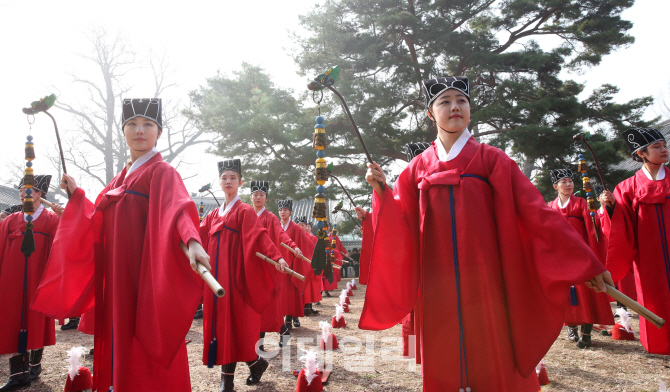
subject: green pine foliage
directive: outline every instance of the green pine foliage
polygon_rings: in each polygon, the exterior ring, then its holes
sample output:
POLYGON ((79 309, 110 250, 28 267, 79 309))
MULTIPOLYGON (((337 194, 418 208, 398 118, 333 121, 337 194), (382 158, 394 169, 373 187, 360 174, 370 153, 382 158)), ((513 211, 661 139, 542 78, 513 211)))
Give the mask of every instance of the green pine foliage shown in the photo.
MULTIPOLYGON (((296 67, 307 81, 338 64, 340 74, 335 86, 347 101, 374 160, 388 169, 395 159, 406 160, 403 147, 408 142, 435 141, 437 130, 427 118, 420 89, 420 80, 438 76, 465 75, 470 79, 472 94, 471 131, 482 141, 504 149, 516 160, 524 173, 534 181, 547 200, 556 197, 546 171, 556 167, 569 167, 576 171, 578 153, 583 153, 591 166, 589 176, 598 182, 590 154, 572 136, 587 129, 593 134, 592 143, 611 188, 631 173, 611 171, 610 166, 624 158, 625 146, 615 135, 630 127, 651 125, 641 118, 653 99, 645 96, 622 104, 613 101, 618 90, 615 81, 583 96, 584 86, 565 76, 564 70, 575 72, 597 66, 604 56, 635 41, 628 33, 633 24, 621 18, 621 13, 634 4, 631 0, 327 0, 300 18, 302 32, 293 34, 296 67)), ((223 135, 217 153, 226 157, 241 157, 245 163, 245 178, 273 181, 272 197, 313 198, 315 150, 310 147, 317 107, 305 85, 284 89, 274 85, 268 72, 246 63, 240 71, 229 76, 219 74, 207 80, 207 84, 191 94, 196 107, 190 114, 200 127, 223 135)), ((330 91, 324 89, 321 109, 329 141, 325 159, 335 163, 333 174, 340 178, 361 206, 369 206, 371 190, 364 180, 366 159, 339 102, 330 91)), ((327 198, 344 200, 341 190, 328 182, 327 198)))

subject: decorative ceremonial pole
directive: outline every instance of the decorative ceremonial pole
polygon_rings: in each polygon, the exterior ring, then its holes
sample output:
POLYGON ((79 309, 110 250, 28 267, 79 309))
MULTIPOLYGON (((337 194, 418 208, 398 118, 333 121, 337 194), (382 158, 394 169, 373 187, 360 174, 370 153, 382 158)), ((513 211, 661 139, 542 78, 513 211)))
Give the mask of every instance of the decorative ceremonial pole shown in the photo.
POLYGON ((599 162, 598 161, 592 148, 588 142, 590 136, 590 132, 583 132, 574 136, 573 139, 577 141, 581 141, 587 146, 590 151, 597 169, 599 176, 601 182, 605 190, 609 190, 605 181, 604 180, 599 162))
POLYGON ((358 228, 362 228, 349 212, 343 209, 342 210, 343 204, 344 203, 340 201, 333 211, 330 213, 335 214, 341 211, 346 213, 350 218, 357 226, 358 228))
POLYGON ((341 102, 346 114, 349 119, 370 164, 374 164, 372 158, 353 117, 346 102, 343 97, 333 86, 339 75, 339 67, 336 66, 319 75, 307 85, 308 89, 314 92, 321 91, 325 88, 327 88, 333 92, 337 96, 341 102))
MULTIPOLYGON (((66 166, 63 149, 56 121, 55 119, 48 111, 54 104, 57 98, 55 94, 52 94, 37 101, 32 102, 30 107, 22 109, 23 113, 34 116, 36 114, 42 112, 48 115, 52 119, 54 126, 58 144, 61 162, 63 169, 63 173, 67 174, 66 166)), ((66 192, 69 199, 71 195, 68 188, 66 188, 66 192)))
POLYGON ((579 153, 579 160, 578 171, 582 174, 583 188, 586 193, 588 207, 594 228, 596 240, 599 242, 599 238, 598 227, 595 220, 596 210, 595 200, 593 196, 593 192, 592 185, 589 178, 587 174, 587 167, 586 162, 583 155, 579 153))
POLYGON ((325 148, 327 148, 327 138, 325 132, 324 119, 321 115, 320 108, 321 97, 317 103, 318 107, 318 115, 316 118, 315 130, 313 136, 313 148, 317 150, 317 155, 315 171, 315 175, 317 184, 315 199, 312 216, 317 220, 317 226, 318 230, 316 234, 317 239, 317 243, 313 252, 311 265, 314 271, 317 276, 323 272, 325 278, 332 282, 334 278, 333 276, 331 259, 328 256, 328 235, 325 229, 327 222, 327 217, 325 193, 325 189, 324 185, 328 179, 327 163, 325 159, 325 148))

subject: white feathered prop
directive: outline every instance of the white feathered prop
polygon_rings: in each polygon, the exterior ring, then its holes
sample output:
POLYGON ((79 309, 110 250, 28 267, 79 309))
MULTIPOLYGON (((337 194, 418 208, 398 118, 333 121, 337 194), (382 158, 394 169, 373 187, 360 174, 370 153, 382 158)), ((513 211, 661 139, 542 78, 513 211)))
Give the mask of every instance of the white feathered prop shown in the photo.
POLYGON ((666 384, 663 380, 659 380, 659 392, 670 392, 670 389, 668 389, 666 384))
POLYGON ((336 320, 339 322, 341 319, 343 315, 343 308, 341 305, 337 305, 335 306, 336 310, 336 320))
POLYGON ((346 302, 346 298, 348 297, 346 288, 341 291, 341 293, 339 296, 339 301, 340 305, 344 305, 346 302))
POLYGON ((352 284, 351 282, 347 282, 346 287, 347 287, 347 291, 352 290, 352 284))
POLYGON ((83 347, 74 347, 67 351, 68 357, 68 373, 70 380, 74 380, 79 374, 79 368, 82 367, 81 358, 85 356, 87 350, 83 347))
POLYGON ((625 328, 627 332, 632 333, 634 332, 631 328, 631 324, 632 320, 631 315, 628 311, 622 308, 618 308, 615 313, 619 316, 619 320, 617 321, 617 325, 618 324, 625 328))
POLYGON ((328 344, 327 343, 330 336, 330 329, 331 325, 328 322, 322 321, 319 322, 319 327, 321 328, 322 332, 322 336, 324 343, 328 344))
POLYGON ((311 351, 303 350, 306 353, 298 359, 304 363, 305 369, 305 377, 309 386, 314 378, 318 376, 317 372, 318 368, 317 359, 317 355, 316 351, 310 350, 311 351))
POLYGON ((536 372, 538 376, 539 376, 544 365, 544 360, 542 359, 538 364, 536 367, 536 372))

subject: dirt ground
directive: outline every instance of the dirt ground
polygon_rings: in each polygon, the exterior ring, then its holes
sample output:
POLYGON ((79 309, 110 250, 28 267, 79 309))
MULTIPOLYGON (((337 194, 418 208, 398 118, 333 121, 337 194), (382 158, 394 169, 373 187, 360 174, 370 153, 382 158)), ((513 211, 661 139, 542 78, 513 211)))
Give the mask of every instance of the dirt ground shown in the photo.
MULTIPOLYGON (((593 348, 579 350, 575 344, 567 340, 565 328, 546 356, 545 361, 551 383, 541 391, 578 391, 657 392, 660 378, 670 385, 670 357, 647 354, 638 341, 633 342, 613 341, 610 337, 595 335, 593 348)), ((401 333, 400 326, 378 332, 358 330, 357 325, 362 309, 365 287, 360 284, 351 299, 350 313, 344 314, 348 325, 345 329, 331 329, 338 339, 341 348, 332 352, 325 359, 334 369, 325 391, 422 391, 420 367, 414 365, 414 360, 402 359, 401 333)), ((314 308, 322 311, 319 315, 301 318, 301 328, 293 328, 290 348, 278 350, 278 334, 267 334, 265 346, 271 364, 258 386, 249 387, 244 383, 249 372, 246 364, 238 364, 235 381, 236 391, 294 391, 297 381, 291 370, 299 370, 302 366, 298 359, 302 354, 301 348, 317 349, 320 336, 319 321, 329 321, 334 314, 339 292, 330 292, 334 297, 326 298, 314 308)), ((62 391, 66 377, 66 350, 74 346, 92 347, 92 337, 76 331, 61 331, 57 328, 57 345, 46 348, 43 361, 43 372, 40 378, 24 391, 62 391)), ((220 381, 220 368, 209 369, 202 364, 203 337, 202 332, 202 320, 195 320, 186 339, 192 340, 188 347, 193 392, 217 392, 220 381)), ((0 363, 0 386, 8 379, 8 360, 4 357, 0 363)), ((638 332, 638 323, 636 315, 632 328, 638 332)), ((86 357, 85 365, 91 367, 93 359, 86 357)))

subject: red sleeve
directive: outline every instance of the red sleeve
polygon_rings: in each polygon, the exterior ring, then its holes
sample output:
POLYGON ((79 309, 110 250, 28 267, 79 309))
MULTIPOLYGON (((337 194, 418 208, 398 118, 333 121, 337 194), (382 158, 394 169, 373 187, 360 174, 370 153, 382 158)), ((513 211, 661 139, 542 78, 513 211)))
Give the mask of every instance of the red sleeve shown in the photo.
POLYGON ((548 207, 537 189, 520 170, 516 163, 499 150, 488 147, 489 152, 482 158, 491 172, 488 178, 493 189, 493 198, 495 209, 495 222, 501 258, 512 342, 517 366, 521 374, 527 377, 550 348, 562 328, 566 294, 571 284, 584 282, 605 271, 604 266, 578 233, 558 211, 548 207), (532 336, 533 345, 528 345, 529 332, 532 336))
POLYGON ((632 207, 633 201, 633 193, 629 188, 627 182, 623 182, 616 187, 614 194, 616 201, 613 215, 611 221, 610 235, 607 256, 607 268, 610 272, 614 281, 617 282, 625 277, 632 267, 633 262, 638 256, 638 246, 635 233, 637 232, 637 217, 632 207))
POLYGON ((420 262, 419 255, 419 195, 417 186, 413 183, 415 163, 413 163, 400 174, 393 191, 387 185, 380 196, 373 190, 373 219, 374 227, 371 247, 372 249, 369 265, 368 286, 364 306, 359 323, 359 328, 373 330, 387 329, 399 323, 414 308, 418 294, 420 262))
POLYGON ((31 308, 46 315, 60 319, 71 317, 77 317, 94 306, 94 272, 95 268, 94 251, 94 246, 99 239, 102 217, 101 213, 94 214, 94 205, 85 197, 85 193, 81 188, 77 188, 72 194, 62 215, 55 235, 47 264, 31 308))
POLYGON ((368 212, 366 212, 363 224, 362 242, 359 263, 359 275, 358 282, 367 286, 369 279, 369 271, 372 246, 374 235, 374 229, 372 215, 368 212))
POLYGON ((2 271, 2 267, 4 251, 7 242, 7 238, 9 234, 9 225, 10 215, 4 220, 0 223, 0 274, 2 271))
POLYGON ((201 300, 204 283, 197 273, 192 270, 188 259, 179 246, 184 234, 197 238, 199 219, 196 206, 191 199, 177 171, 168 164, 154 172, 151 180, 148 213, 143 251, 143 259, 152 261, 142 263, 138 289, 138 302, 135 329, 135 335, 138 341, 151 356, 165 367, 169 367, 191 326, 194 312, 201 300))

